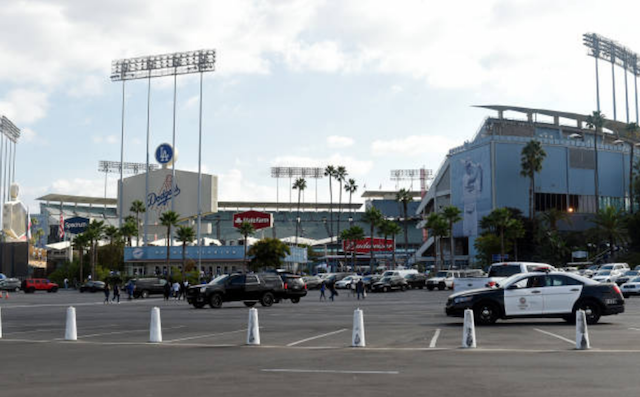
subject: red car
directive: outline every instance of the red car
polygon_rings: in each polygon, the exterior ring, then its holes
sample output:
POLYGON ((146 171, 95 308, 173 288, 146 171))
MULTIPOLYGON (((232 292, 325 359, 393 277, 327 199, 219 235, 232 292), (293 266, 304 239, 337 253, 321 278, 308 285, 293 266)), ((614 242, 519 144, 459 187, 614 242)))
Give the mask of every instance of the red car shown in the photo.
POLYGON ((57 292, 59 288, 58 284, 50 282, 48 279, 28 279, 22 281, 21 289, 26 293, 33 293, 38 290, 43 290, 49 292, 53 292, 53 293, 57 292))

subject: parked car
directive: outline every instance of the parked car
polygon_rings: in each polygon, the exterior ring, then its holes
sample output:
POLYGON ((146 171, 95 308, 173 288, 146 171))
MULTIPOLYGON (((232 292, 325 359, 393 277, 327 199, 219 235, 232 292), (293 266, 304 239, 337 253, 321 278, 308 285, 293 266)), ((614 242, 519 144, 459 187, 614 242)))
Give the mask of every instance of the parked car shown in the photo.
POLYGON ((271 307, 275 301, 277 296, 282 296, 284 289, 284 285, 282 279, 276 273, 265 273, 263 274, 237 274, 227 275, 214 279, 210 284, 193 286, 187 289, 187 302, 197 308, 203 308, 207 302, 213 308, 220 308, 224 302, 239 301, 243 301, 246 307, 253 307, 256 303, 260 302, 263 307, 271 307))
POLYGON ((372 285, 371 292, 388 292, 394 290, 399 290, 404 291, 408 288, 408 284, 404 277, 398 275, 389 276, 383 277, 377 282, 372 285))
POLYGON ((83 293, 87 291, 94 293, 98 291, 104 291, 105 287, 105 283, 101 281, 88 281, 79 288, 79 292, 83 293))
POLYGON ((621 286, 622 293, 625 298, 627 298, 633 295, 640 295, 640 276, 633 278, 621 286))
POLYGON ((43 290, 49 293, 53 293, 57 292, 59 288, 58 284, 50 282, 48 279, 27 279, 22 281, 21 285, 21 289, 26 293, 33 293, 37 291, 43 290))
POLYGON ((322 278, 321 278, 317 276, 305 276, 304 275, 303 280, 307 286, 307 290, 319 289, 322 283, 322 278))
MULTIPOLYGON (((164 292, 164 286, 169 282, 165 279, 161 278, 140 278, 138 279, 133 279, 129 280, 128 285, 130 282, 134 286, 133 290, 133 294, 134 298, 147 298, 151 295, 162 295, 164 292)), ((128 286, 125 286, 124 291, 128 290, 128 286)))
POLYGON ((0 280, 0 290, 9 291, 13 291, 17 292, 20 288, 21 284, 20 280, 16 278, 5 278, 0 280))
POLYGON ((353 287, 358 281, 361 277, 357 275, 350 275, 335 283, 335 288, 338 289, 349 289, 353 287))
POLYGON ((283 299, 290 299, 292 303, 299 303, 301 298, 307 295, 307 286, 302 277, 297 275, 289 274, 280 274, 280 278, 282 279, 283 285, 282 291, 275 294, 275 299, 276 303, 283 299))
POLYGON ((597 281, 602 282, 614 282, 626 272, 629 268, 628 264, 624 263, 617 263, 613 264, 606 264, 601 266, 600 269, 592 278, 597 281))
POLYGON ((448 298, 445 309, 447 316, 462 317, 466 309, 473 309, 475 324, 492 324, 501 319, 526 317, 547 318, 562 318, 570 322, 575 321, 575 314, 578 309, 584 310, 588 324, 596 324, 602 315, 612 315, 624 312, 624 299, 620 288, 614 283, 602 284, 582 276, 561 272, 553 272, 547 273, 533 272, 515 275, 503 281, 500 286, 461 292, 453 294, 448 298))
POLYGON ((493 287, 510 277, 517 274, 532 272, 549 271, 556 271, 554 267, 548 264, 531 262, 504 262, 492 264, 489 269, 488 277, 466 277, 456 280, 453 286, 454 291, 457 292, 488 287, 493 287))
POLYGON ((628 270, 615 280, 616 284, 621 285, 636 277, 640 276, 640 270, 628 270))
POLYGON ((362 279, 364 286, 366 290, 371 291, 372 286, 374 283, 379 281, 382 277, 381 275, 377 275, 373 274, 375 275, 368 275, 363 277, 362 279))
POLYGON ((425 275, 420 273, 415 273, 411 274, 408 274, 404 277, 407 282, 409 287, 415 289, 415 288, 422 289, 425 287, 426 283, 426 279, 427 279, 425 275))

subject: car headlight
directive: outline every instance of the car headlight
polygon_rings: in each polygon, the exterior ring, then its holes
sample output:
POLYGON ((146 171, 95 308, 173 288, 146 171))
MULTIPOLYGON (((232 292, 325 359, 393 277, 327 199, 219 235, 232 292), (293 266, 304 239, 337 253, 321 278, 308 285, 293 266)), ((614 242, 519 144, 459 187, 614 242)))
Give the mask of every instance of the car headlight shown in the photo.
POLYGON ((459 304, 457 303, 462 303, 471 301, 472 299, 472 297, 470 296, 466 297, 458 297, 454 299, 454 303, 459 304))
POLYGON ((201 287, 200 289, 200 293, 205 293, 206 291, 206 287, 201 287))

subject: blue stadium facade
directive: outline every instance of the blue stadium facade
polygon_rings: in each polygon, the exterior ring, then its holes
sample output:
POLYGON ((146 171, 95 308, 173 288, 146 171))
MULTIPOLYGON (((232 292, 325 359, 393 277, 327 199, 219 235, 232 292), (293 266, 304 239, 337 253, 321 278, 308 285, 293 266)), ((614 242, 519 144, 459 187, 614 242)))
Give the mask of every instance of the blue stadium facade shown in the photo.
MULTIPOLYGON (((592 226, 590 220, 596 210, 595 182, 596 162, 594 146, 594 131, 586 127, 586 115, 537 109, 502 106, 482 106, 498 112, 498 117, 487 117, 474 137, 459 147, 451 149, 437 171, 430 189, 416 210, 416 215, 425 216, 448 205, 457 206, 462 212, 463 220, 454 226, 456 265, 461 266, 473 263, 476 255, 474 242, 479 233, 479 221, 495 208, 510 207, 519 209, 525 214, 529 214, 529 180, 521 175, 520 157, 523 147, 533 139, 540 141, 546 154, 541 172, 535 177, 535 211, 543 211, 553 208, 571 213, 572 223, 563 226, 576 230, 583 230, 592 226), (504 116, 516 115, 512 120, 504 116)), ((602 134, 598 134, 598 167, 600 208, 611 205, 626 209, 629 205, 630 166, 635 138, 627 136, 625 123, 607 120, 602 134)), ((434 263, 435 240, 430 237, 415 254, 418 261, 434 263)), ((444 243, 446 266, 449 258, 449 241, 444 243)))

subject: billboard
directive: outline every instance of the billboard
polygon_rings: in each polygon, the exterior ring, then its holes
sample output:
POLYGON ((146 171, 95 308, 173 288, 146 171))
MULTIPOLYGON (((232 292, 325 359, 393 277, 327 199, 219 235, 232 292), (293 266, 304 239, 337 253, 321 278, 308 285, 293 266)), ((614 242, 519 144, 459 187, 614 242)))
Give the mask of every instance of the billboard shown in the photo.
POLYGON ((371 253, 372 240, 373 242, 373 252, 390 251, 395 251, 394 239, 374 238, 366 237, 365 239, 353 241, 349 241, 343 240, 343 251, 348 252, 353 252, 355 247, 355 253, 371 253))
MULTIPOLYGON (((123 180, 122 186, 118 193, 123 198, 123 216, 136 215, 129 210, 134 200, 140 200, 145 203, 150 225, 157 224, 161 214, 171 209, 171 199, 174 199, 174 211, 178 213, 181 218, 197 216, 198 200, 198 173, 175 170, 176 187, 172 189, 172 170, 167 168, 155 170, 149 173, 149 194, 145 198, 145 173, 132 176, 123 180)), ((202 173, 201 196, 201 206, 203 215, 217 212, 218 195, 217 176, 202 173)))
POLYGON ((87 228, 90 222, 89 218, 81 217, 73 217, 64 220, 64 227, 67 232, 73 234, 80 234, 84 232, 87 228))
POLYGON ((252 211, 241 212, 243 213, 237 213, 233 215, 233 226, 236 228, 240 226, 243 222, 247 222, 253 225, 256 230, 265 228, 269 228, 273 226, 273 215, 269 213, 262 212, 256 211, 250 210, 252 211))

